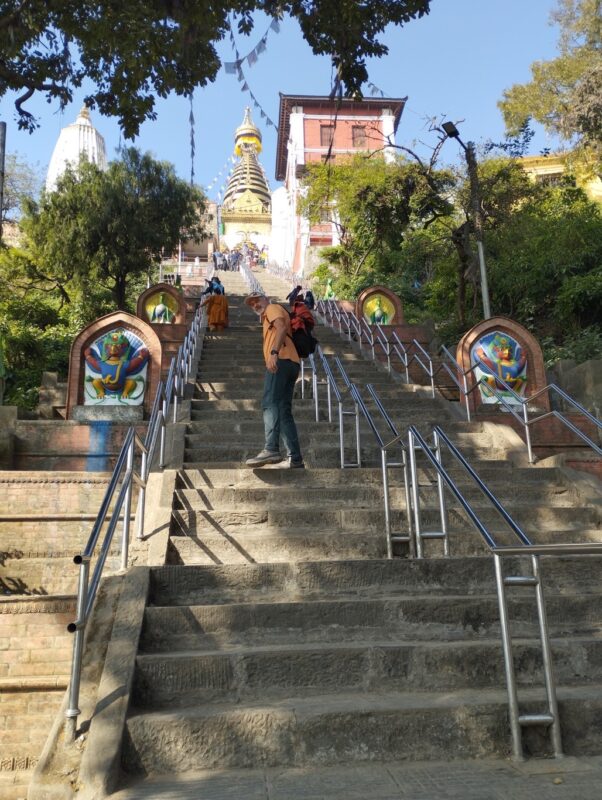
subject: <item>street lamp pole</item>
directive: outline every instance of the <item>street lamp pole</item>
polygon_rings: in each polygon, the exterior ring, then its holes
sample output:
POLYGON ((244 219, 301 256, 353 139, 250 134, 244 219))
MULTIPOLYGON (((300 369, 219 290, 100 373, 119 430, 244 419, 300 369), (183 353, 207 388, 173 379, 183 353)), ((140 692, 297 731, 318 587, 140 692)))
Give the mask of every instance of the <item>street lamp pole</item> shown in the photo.
POLYGON ((479 262, 481 289, 484 319, 489 319, 491 315, 490 301, 486 268, 483 238, 483 224, 480 200, 480 192, 475 147, 473 142, 464 143, 460 138, 459 133, 455 125, 450 122, 445 122, 442 127, 448 137, 457 139, 464 152, 466 160, 469 182, 472 213, 479 262))

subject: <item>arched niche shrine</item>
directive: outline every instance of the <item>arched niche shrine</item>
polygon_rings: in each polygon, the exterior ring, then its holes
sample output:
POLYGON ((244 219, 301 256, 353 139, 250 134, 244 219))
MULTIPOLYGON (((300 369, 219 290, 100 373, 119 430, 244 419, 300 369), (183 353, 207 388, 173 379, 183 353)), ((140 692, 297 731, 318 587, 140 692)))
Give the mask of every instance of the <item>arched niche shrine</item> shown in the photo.
POLYGON ((152 325, 127 312, 119 311, 104 316, 89 324, 78 335, 71 346, 68 384, 67 407, 67 418, 84 422, 97 421, 131 422, 142 419, 150 410, 160 378, 162 354, 162 343, 152 325))
POLYGON ((391 325, 395 326, 404 325, 403 307, 401 300, 396 294, 386 287, 381 285, 377 285, 365 289, 361 292, 356 301, 355 312, 358 318, 364 318, 368 324, 386 326, 391 325))
POLYGON ((167 283, 159 283, 150 287, 140 294, 137 303, 137 316, 152 325, 177 325, 186 323, 186 302, 182 294, 173 286, 167 283))
MULTIPOLYGON (((458 344, 456 357, 464 372, 473 369, 468 375, 469 401, 471 409, 494 413, 508 410, 500 400, 499 394, 509 406, 520 408, 521 402, 501 383, 500 379, 521 398, 531 397, 547 385, 542 350, 537 340, 525 327, 507 317, 497 316, 478 323, 464 335, 458 344), (495 389, 497 395, 487 387, 495 389)), ((550 407, 548 392, 538 396, 534 404, 539 410, 548 411, 550 407)))

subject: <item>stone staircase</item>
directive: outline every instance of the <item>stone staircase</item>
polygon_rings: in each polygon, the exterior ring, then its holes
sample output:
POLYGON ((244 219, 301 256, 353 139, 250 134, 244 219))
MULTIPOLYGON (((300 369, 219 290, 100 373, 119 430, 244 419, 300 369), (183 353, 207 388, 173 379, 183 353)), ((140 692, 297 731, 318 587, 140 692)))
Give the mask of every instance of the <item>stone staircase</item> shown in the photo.
MULTIPOLYGON (((386 560, 379 451, 362 421, 364 468, 341 471, 338 467, 338 427, 315 419, 311 398, 296 401, 295 412, 307 469, 290 471, 280 464, 255 471, 241 468, 241 461, 263 447, 260 404, 263 373, 259 325, 240 298, 247 292, 239 273, 224 273, 223 279, 231 299, 230 330, 206 337, 175 495, 167 565, 153 568, 121 758, 126 783, 135 783, 119 797, 172 796, 174 782, 144 790, 148 776, 166 775, 177 781, 190 771, 295 767, 310 770, 325 765, 378 761, 443 760, 507 756, 511 747, 493 562, 462 513, 450 510, 452 559, 386 560)), ((510 458, 508 440, 487 425, 461 423, 447 415, 444 405, 396 384, 328 330, 316 331, 325 353, 339 353, 352 380, 373 383, 400 429, 412 422, 426 430, 433 421, 442 425, 513 515, 538 542, 599 540, 600 516, 559 469, 517 467, 510 458)), ((549 560, 543 567, 556 666, 565 751, 574 755, 601 753, 602 742, 602 590, 599 580, 600 559, 586 557, 549 560)), ((545 698, 533 595, 527 588, 514 588, 509 599, 522 708, 542 711, 545 698)), ((420 468, 425 527, 437 524, 436 487, 430 474, 420 468)), ((505 542, 496 517, 453 467, 466 494, 505 542)), ((400 478, 392 474, 394 525, 403 528, 406 512, 400 478)), ((525 731, 526 752, 541 755, 549 750, 546 733, 534 727, 525 731)), ((284 295, 282 283, 262 274, 262 284, 273 297, 284 295)), ((325 790, 314 797, 344 797, 325 790)))
MULTIPOLYGON (((28 783, 67 688, 74 640, 66 626, 75 618, 78 571, 72 557, 83 550, 110 479, 107 473, 39 471, 0 471, 0 490, 3 500, 0 516, 0 799, 25 798, 28 783)), ((119 545, 116 541, 107 560, 106 569, 109 573, 119 570, 119 545)))

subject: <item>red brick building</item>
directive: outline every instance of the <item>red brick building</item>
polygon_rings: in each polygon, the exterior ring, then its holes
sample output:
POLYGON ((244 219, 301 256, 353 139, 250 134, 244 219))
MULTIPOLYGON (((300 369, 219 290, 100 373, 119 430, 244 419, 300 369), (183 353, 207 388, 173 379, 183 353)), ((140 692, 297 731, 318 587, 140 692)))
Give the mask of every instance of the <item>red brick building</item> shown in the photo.
POLYGON ((303 189, 303 176, 306 164, 318 161, 333 162, 357 153, 382 151, 386 160, 393 160, 395 152, 395 136, 406 98, 388 99, 338 100, 317 96, 281 95, 276 163, 276 179, 284 182, 284 187, 273 193, 273 210, 271 260, 280 266, 286 267, 301 275, 309 273, 317 263, 317 251, 320 247, 337 244, 336 227, 326 217, 322 224, 310 227, 309 222, 298 214, 298 198, 303 189))

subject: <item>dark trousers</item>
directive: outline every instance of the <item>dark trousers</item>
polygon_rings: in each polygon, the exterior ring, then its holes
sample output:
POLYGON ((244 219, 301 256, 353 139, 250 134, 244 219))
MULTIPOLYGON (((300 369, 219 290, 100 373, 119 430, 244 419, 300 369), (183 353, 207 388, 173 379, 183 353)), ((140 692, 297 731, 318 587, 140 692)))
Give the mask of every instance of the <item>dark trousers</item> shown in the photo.
POLYGON ((293 461, 301 461, 302 458, 296 425, 292 413, 292 403, 295 384, 300 370, 300 365, 288 359, 278 359, 277 373, 272 373, 266 370, 262 403, 265 434, 265 450, 277 453, 280 449, 280 437, 282 436, 288 455, 293 461))

